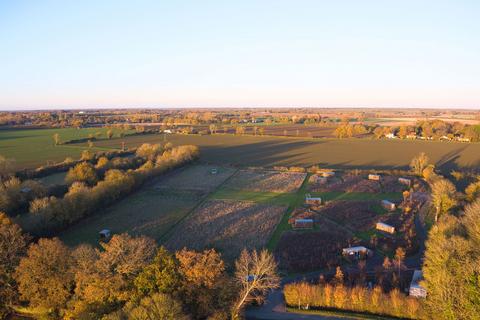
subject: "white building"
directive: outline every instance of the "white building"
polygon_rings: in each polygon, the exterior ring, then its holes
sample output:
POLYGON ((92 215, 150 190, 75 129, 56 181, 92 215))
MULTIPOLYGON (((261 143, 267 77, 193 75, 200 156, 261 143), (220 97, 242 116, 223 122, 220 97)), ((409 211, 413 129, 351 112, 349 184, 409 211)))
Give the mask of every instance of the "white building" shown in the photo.
POLYGON ((424 287, 420 285, 420 283, 423 279, 423 274, 421 270, 415 270, 412 279, 409 290, 409 295, 414 297, 421 298, 426 298, 427 295, 427 291, 424 287))

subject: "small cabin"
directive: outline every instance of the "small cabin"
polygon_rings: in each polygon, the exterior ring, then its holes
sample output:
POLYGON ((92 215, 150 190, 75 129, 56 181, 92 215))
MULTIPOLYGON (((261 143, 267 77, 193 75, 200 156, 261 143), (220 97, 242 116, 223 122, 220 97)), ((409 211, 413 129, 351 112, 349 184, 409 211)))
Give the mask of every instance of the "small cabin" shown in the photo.
POLYGON ((322 203, 322 199, 319 197, 311 197, 310 195, 306 195, 305 201, 307 205, 320 206, 322 203))
POLYGON ((381 203, 382 207, 390 211, 392 211, 396 209, 396 205, 393 203, 387 200, 382 200, 381 203))
POLYGON ((426 298, 427 294, 427 290, 422 286, 421 287, 420 283, 423 279, 423 274, 421 270, 415 270, 412 278, 409 290, 409 295, 413 297, 420 298, 426 298))
POLYGON ((295 219, 293 224, 293 228, 296 229, 312 229, 314 224, 314 220, 312 219, 295 219))
POLYGON ((395 227, 392 226, 382 222, 378 222, 376 225, 376 229, 380 231, 382 231, 391 234, 395 233, 395 227))
POLYGON ((371 255, 373 251, 363 246, 356 246, 354 247, 343 248, 342 251, 343 256, 356 259, 365 258, 371 255))
POLYGON ((102 241, 107 242, 111 237, 111 231, 108 229, 104 229, 99 232, 100 241, 102 241))
POLYGON ((328 178, 329 177, 333 177, 335 174, 335 172, 331 171, 327 172, 322 172, 322 177, 328 178))
POLYGON ((368 176, 368 180, 380 181, 381 178, 380 175, 376 174, 369 174, 368 176))
POLYGON ((399 179, 398 177, 398 182, 401 184, 408 186, 411 186, 411 181, 412 183, 411 179, 404 178, 400 177, 399 179))

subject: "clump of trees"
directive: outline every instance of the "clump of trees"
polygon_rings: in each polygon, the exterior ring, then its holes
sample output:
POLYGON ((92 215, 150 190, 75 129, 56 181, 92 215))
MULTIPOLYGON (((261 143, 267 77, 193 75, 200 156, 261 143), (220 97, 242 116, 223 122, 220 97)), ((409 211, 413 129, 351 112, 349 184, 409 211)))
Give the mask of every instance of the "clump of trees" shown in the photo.
POLYGON ((476 319, 480 313, 480 266, 478 258, 480 254, 480 198, 466 206, 459 218, 451 214, 446 214, 440 217, 438 222, 431 229, 426 246, 425 258, 423 270, 425 280, 423 284, 429 293, 426 302, 426 308, 433 319, 476 319))
MULTIPOLYGON (((84 217, 104 208, 139 188, 146 180, 191 161, 197 158, 199 153, 198 148, 194 146, 180 146, 162 151, 154 156, 153 160, 151 154, 146 155, 142 165, 134 170, 109 169, 104 172, 104 179, 94 184, 96 180, 95 167, 85 162, 79 164, 72 169, 67 176, 69 181, 73 182, 68 191, 63 198, 49 197, 33 200, 30 205, 30 214, 20 220, 21 225, 24 230, 36 236, 51 235, 84 217)), ((144 149, 151 149, 151 147, 140 147, 144 149)))
POLYGON ((284 292, 286 304, 290 307, 301 309, 333 309, 375 314, 411 319, 416 319, 423 318, 424 314, 421 301, 415 298, 409 297, 401 293, 398 289, 394 289, 388 293, 384 292, 382 288, 376 285, 372 290, 360 285, 349 287, 345 286, 340 279, 330 284, 311 284, 307 282, 302 282, 285 285, 284 292))
POLYGON ((275 262, 271 254, 266 252, 244 251, 236 264, 235 278, 226 272, 224 261, 219 253, 211 248, 201 252, 184 249, 172 254, 163 247, 158 248, 153 240, 144 236, 134 237, 124 234, 115 235, 106 243, 101 242, 101 249, 85 244, 70 249, 57 238, 42 238, 26 247, 28 239, 23 236, 21 230, 4 215, 0 215, 0 318, 6 317, 12 307, 21 304, 53 319, 190 319, 230 319, 232 314, 239 318, 246 303, 254 300, 261 301, 268 290, 279 286, 275 262))

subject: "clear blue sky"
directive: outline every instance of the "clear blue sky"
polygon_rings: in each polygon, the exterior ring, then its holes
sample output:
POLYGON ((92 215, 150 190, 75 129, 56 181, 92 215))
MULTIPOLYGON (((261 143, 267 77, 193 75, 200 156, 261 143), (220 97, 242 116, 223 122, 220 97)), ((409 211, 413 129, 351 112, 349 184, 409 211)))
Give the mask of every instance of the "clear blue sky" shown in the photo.
POLYGON ((85 1, 43 1, 0 0, 0 109, 39 108, 131 107, 244 106, 377 107, 459 107, 480 108, 480 1, 404 0, 389 1, 351 0, 331 0, 183 1, 115 1, 105 0, 85 1))

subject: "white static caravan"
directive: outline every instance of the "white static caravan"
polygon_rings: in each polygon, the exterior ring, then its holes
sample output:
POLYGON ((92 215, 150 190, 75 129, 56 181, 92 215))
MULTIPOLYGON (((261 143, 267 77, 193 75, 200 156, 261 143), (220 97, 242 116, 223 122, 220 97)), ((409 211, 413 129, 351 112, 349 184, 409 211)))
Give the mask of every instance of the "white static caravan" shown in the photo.
POLYGON ((415 270, 412 279, 409 290, 409 295, 413 297, 420 298, 426 298, 427 295, 427 291, 424 287, 420 285, 420 281, 424 280, 423 279, 423 274, 421 270, 415 270))

